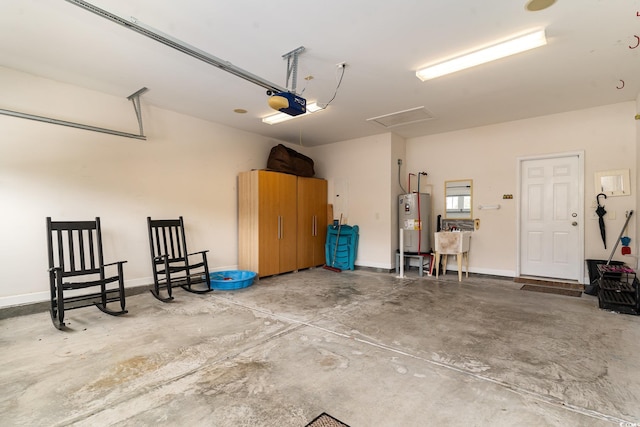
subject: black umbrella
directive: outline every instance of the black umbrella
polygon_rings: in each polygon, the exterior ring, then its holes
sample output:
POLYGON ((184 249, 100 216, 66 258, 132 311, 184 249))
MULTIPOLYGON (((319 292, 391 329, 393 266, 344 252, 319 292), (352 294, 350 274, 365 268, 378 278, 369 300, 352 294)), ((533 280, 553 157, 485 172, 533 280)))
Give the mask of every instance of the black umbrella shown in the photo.
POLYGON ((598 207, 597 207, 596 211, 595 211, 599 218, 599 224, 601 236, 604 244, 604 248, 606 249, 606 238, 605 225, 603 217, 607 212, 604 208, 604 206, 600 205, 599 197, 603 195, 605 199, 607 198, 606 194, 602 193, 601 193, 597 195, 597 203, 598 207))

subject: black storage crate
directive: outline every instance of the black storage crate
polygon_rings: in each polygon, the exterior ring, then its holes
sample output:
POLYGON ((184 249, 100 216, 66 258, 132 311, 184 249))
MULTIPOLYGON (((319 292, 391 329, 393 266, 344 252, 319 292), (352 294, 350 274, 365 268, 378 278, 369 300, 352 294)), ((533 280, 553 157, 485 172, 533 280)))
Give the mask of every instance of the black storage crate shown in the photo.
POLYGON ((636 315, 640 314, 640 284, 633 269, 622 265, 618 266, 599 264, 598 269, 603 278, 597 280, 599 288, 598 295, 600 308, 615 311, 622 313, 636 315), (617 278, 612 278, 612 275, 617 275, 617 278))
MULTIPOLYGON (((586 261, 587 263, 590 283, 595 283, 599 279, 600 273, 598 269, 598 265, 603 264, 607 264, 607 260, 587 259, 586 261)), ((618 280, 621 276, 620 274, 612 273, 605 273, 606 277, 609 278, 618 280)), ((624 265, 624 262, 611 260, 608 265, 615 265, 619 266, 624 265)))
MULTIPOLYGON (((589 275, 589 284, 584 286, 584 293, 591 295, 597 295, 599 290, 598 285, 599 287, 600 272, 598 269, 598 265, 606 265, 608 261, 607 260, 591 259, 586 259, 589 275)), ((617 273, 604 273, 603 278, 614 280, 620 280, 621 274, 617 273)), ((619 261, 609 261, 609 265, 615 265, 620 266, 625 264, 619 261)))

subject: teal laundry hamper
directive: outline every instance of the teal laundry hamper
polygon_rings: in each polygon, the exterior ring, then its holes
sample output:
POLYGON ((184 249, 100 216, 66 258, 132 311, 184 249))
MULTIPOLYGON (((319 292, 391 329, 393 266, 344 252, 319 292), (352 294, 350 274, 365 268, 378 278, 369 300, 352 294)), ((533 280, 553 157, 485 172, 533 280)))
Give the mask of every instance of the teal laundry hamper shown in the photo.
POLYGON ((356 225, 353 226, 343 225, 339 227, 336 225, 328 225, 327 232, 325 250, 326 265, 344 270, 354 270, 357 253, 359 234, 359 227, 356 225), (336 247, 336 239, 337 241, 337 250, 336 247))

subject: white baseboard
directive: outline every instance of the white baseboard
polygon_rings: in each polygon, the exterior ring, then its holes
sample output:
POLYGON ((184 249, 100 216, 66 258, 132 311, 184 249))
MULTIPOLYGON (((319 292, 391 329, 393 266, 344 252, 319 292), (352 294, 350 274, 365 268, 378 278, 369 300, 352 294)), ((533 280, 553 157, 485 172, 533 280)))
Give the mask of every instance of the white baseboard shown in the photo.
MULTIPOLYGON (((44 291, 42 292, 37 292, 33 293, 0 297, 0 308, 4 308, 29 304, 48 302, 50 299, 50 295, 49 291, 44 291)), ((144 277, 129 280, 125 280, 125 288, 127 289, 146 286, 153 284, 153 277, 144 277)), ((237 266, 229 266, 225 267, 218 267, 210 270, 210 272, 237 270, 237 266)))
MULTIPOLYGON (((0 297, 0 308, 4 308, 50 301, 50 291, 43 291, 45 292, 40 292, 2 297, 0 297)), ((153 283, 153 277, 147 277, 145 278, 141 278, 129 280, 125 280, 125 289, 147 286, 153 283)))
MULTIPOLYGON (((515 271, 511 270, 484 269, 482 268, 470 268, 468 272, 472 273, 497 276, 515 278, 515 271)), ((454 267, 449 267, 448 270, 452 270, 457 272, 457 265, 454 267)), ((465 270, 463 266, 463 273, 465 270)))
POLYGON ((48 291, 44 292, 40 292, 18 295, 14 296, 0 297, 0 308, 10 307, 35 303, 49 301, 49 292, 48 291))
POLYGON ((385 263, 373 263, 361 262, 357 262, 353 264, 355 265, 354 266, 365 268, 369 268, 382 269, 388 270, 395 269, 395 264, 385 263))
POLYGON ((234 266, 229 266, 217 267, 209 270, 210 272, 229 271, 238 270, 238 266, 236 265, 232 265, 234 266))

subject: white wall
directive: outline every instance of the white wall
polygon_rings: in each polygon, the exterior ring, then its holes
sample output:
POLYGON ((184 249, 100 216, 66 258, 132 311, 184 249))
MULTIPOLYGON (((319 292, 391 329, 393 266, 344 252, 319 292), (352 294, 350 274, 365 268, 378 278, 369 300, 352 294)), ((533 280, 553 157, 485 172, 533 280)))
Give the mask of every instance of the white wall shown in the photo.
MULTIPOLYGON (((211 271, 237 267, 237 202, 236 179, 239 171, 265 167, 270 148, 278 142, 266 138, 145 105, 143 96, 143 117, 147 141, 126 138, 0 115, 0 244, 0 307, 48 299, 48 284, 45 217, 50 216, 55 220, 83 220, 101 216, 106 261, 127 260, 124 268, 127 287, 152 283, 146 223, 146 217, 159 218, 184 217, 189 250, 210 249, 208 258, 211 271)), ((122 99, 0 67, 1 108, 136 133, 138 129, 133 107, 124 94, 122 99)))
MULTIPOLYGON (((595 208, 594 172, 603 170, 630 168, 632 182, 636 182, 637 148, 636 128, 632 120, 635 108, 634 101, 607 106, 511 122, 407 140, 407 165, 409 170, 426 170, 429 174, 429 182, 434 184, 434 207, 436 215, 443 213, 443 184, 445 180, 473 179, 473 216, 480 219, 480 229, 474 233, 472 252, 470 256, 470 270, 483 273, 514 276, 516 267, 517 157, 585 150, 585 258, 607 259, 625 220, 624 212, 637 208, 637 189, 632 188, 632 196, 610 198, 606 200, 608 243, 606 251, 602 245, 596 220, 590 217, 595 208), (480 204, 488 205, 501 204, 501 210, 477 210, 480 204), (514 200, 502 200, 503 194, 513 194, 514 200)), ((627 234, 635 240, 635 221, 630 224, 627 234)), ((620 259, 619 249, 615 259, 620 259)))
POLYGON ((339 219, 341 212, 349 225, 359 225, 359 246, 355 265, 387 269, 392 268, 391 253, 393 246, 396 242, 392 240, 390 229, 392 221, 392 210, 391 195, 395 190, 394 182, 397 162, 392 156, 397 154, 400 142, 392 143, 393 136, 390 133, 346 141, 312 148, 309 154, 319 166, 316 168, 317 176, 328 179, 329 203, 334 204, 334 216, 339 219))

